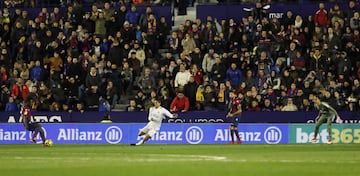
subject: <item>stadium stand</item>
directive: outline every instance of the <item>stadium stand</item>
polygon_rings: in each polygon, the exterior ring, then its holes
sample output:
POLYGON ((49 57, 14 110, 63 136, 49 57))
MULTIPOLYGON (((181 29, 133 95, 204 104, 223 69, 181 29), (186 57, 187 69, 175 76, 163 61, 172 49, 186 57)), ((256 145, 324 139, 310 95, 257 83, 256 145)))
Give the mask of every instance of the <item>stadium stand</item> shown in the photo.
POLYGON ((164 1, 157 5, 146 2, 142 4, 108 1, 62 1, 35 1, 2 1, 0 20, 0 47, 1 97, 0 106, 1 110, 15 111, 27 94, 31 92, 38 94, 38 101, 33 103, 32 109, 42 111, 123 111, 129 106, 129 100, 135 100, 137 110, 148 110, 151 97, 158 96, 162 98, 164 107, 170 107, 171 100, 176 97, 177 92, 183 92, 193 106, 189 110, 224 110, 229 90, 236 89, 242 100, 243 109, 251 111, 281 111, 289 107, 288 102, 299 111, 310 111, 314 108, 312 97, 319 94, 334 107, 338 110, 355 111, 359 110, 360 82, 360 68, 359 53, 360 44, 359 23, 360 19, 357 0, 342 4, 311 2, 316 8, 311 15, 294 14, 290 8, 282 17, 276 16, 269 17, 267 3, 246 4, 250 7, 240 20, 232 18, 216 18, 208 15, 205 19, 182 15, 195 13, 192 11, 176 11, 174 16, 183 21, 171 21, 172 7, 164 1), (163 15, 161 10, 153 10, 162 6, 168 15, 163 15), (186 78, 175 82, 176 76, 186 78), (190 76, 184 76, 182 66, 190 76), (35 5, 34 11, 27 8, 35 5))

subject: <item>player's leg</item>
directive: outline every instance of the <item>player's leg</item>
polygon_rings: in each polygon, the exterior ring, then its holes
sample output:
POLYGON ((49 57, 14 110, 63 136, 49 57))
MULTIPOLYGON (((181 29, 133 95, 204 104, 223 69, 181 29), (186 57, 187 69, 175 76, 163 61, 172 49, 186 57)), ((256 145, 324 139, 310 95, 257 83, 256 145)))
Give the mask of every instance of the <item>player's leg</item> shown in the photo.
POLYGON ((149 130, 146 134, 146 135, 143 140, 141 140, 137 143, 135 144, 138 145, 142 145, 143 144, 153 137, 158 130, 154 128, 153 128, 149 129, 149 130))
POLYGON ((146 134, 145 132, 141 131, 140 130, 138 136, 142 136, 146 134))
POLYGON ((240 138, 237 126, 234 126, 234 132, 236 136, 237 140, 237 144, 241 144, 242 142, 240 138))
POLYGON ((320 116, 317 122, 316 123, 314 133, 314 138, 310 141, 315 142, 317 141, 317 137, 319 130, 319 129, 323 122, 324 123, 326 119, 326 117, 324 116, 320 116))
POLYGON ((234 126, 231 124, 229 128, 230 128, 231 141, 230 144, 234 144, 234 126))
POLYGON ((332 114, 331 116, 327 117, 327 128, 329 137, 328 140, 328 144, 332 144, 332 127, 331 127, 333 119, 333 118, 332 114))
POLYGON ((234 129, 234 133, 236 136, 237 140, 237 144, 241 144, 242 142, 239 136, 238 128, 239 118, 237 117, 236 116, 233 123, 234 129))
POLYGON ((41 124, 37 123, 34 123, 35 128, 34 133, 35 134, 40 133, 40 134, 43 144, 45 144, 46 139, 44 131, 42 128, 41 124))
POLYGON ((26 126, 28 126, 27 129, 27 130, 32 132, 32 136, 30 140, 31 143, 36 143, 36 137, 38 133, 39 132, 35 131, 36 127, 34 124, 30 123, 26 126))
POLYGON ((148 133, 151 128, 150 124, 147 124, 146 126, 139 130, 138 136, 142 136, 148 133))

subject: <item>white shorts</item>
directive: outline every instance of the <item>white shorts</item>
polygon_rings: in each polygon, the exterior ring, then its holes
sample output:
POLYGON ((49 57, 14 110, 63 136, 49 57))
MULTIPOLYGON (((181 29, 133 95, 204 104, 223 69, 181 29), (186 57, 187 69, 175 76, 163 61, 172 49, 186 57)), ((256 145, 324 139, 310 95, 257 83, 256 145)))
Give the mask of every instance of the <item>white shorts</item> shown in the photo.
POLYGON ((151 137, 153 137, 160 129, 160 125, 158 124, 150 123, 149 122, 146 126, 141 129, 140 128, 140 132, 144 132, 145 133, 151 137))

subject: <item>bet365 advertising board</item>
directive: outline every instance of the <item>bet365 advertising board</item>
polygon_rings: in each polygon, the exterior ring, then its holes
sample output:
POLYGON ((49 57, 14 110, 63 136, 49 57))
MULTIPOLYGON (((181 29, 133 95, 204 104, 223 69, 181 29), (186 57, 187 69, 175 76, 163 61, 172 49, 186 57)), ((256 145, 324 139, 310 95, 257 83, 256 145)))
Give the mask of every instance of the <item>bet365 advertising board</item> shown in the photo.
MULTIPOLYGON (((360 125, 358 124, 332 124, 332 137, 333 143, 341 143, 345 144, 354 143, 360 143, 360 125)), ((309 142, 314 136, 314 132, 315 124, 297 124, 295 125, 290 125, 289 136, 290 137, 289 142, 292 143, 309 143, 309 142)), ((328 140, 328 133, 326 124, 324 124, 320 127, 319 132, 319 134, 317 138, 318 140, 319 138, 318 143, 326 143, 328 140)))

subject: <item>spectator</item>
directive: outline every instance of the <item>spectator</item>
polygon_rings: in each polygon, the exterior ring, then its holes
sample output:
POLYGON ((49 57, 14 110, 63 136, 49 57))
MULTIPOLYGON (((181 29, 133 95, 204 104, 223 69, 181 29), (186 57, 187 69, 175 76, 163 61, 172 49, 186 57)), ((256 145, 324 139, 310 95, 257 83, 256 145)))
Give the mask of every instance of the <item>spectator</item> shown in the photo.
POLYGON ((360 25, 360 16, 359 12, 354 12, 354 14, 350 19, 350 27, 352 30, 359 29, 360 25))
POLYGON ((140 111, 144 111, 145 110, 145 106, 144 102, 146 99, 147 98, 145 94, 140 90, 136 93, 134 100, 135 98, 136 106, 140 111))
POLYGON ((183 92, 178 92, 176 97, 172 100, 170 107, 170 111, 173 112, 185 112, 189 111, 190 107, 189 99, 185 96, 183 92))
POLYGON ((170 105, 172 101, 172 99, 169 94, 169 91, 166 89, 162 89, 159 97, 161 101, 162 106, 167 109, 170 109, 170 105))
POLYGON ((131 7, 130 11, 127 12, 125 18, 126 22, 127 20, 131 26, 137 26, 135 25, 139 24, 140 13, 137 10, 136 5, 131 5, 131 7))
POLYGON ((115 108, 116 103, 117 104, 119 97, 119 95, 118 88, 114 87, 114 85, 112 81, 108 81, 106 87, 104 98, 110 105, 111 110, 112 109, 115 108))
POLYGON ((287 104, 280 110, 283 111, 297 111, 298 110, 297 106, 293 103, 293 98, 288 98, 287 100, 287 104))
POLYGON ((204 110, 208 111, 215 110, 216 100, 216 92, 214 92, 212 87, 210 85, 206 85, 205 88, 204 93, 203 91, 204 101, 204 110))
POLYGON ((35 66, 31 68, 31 72, 30 77, 32 81, 41 82, 42 80, 43 69, 42 69, 40 61, 36 61, 35 64, 35 66))
POLYGON ((132 68, 133 72, 133 76, 134 78, 138 76, 140 76, 141 70, 141 64, 139 59, 137 58, 136 57, 136 52, 131 52, 131 56, 128 61, 130 67, 132 68))
POLYGON ((11 96, 11 93, 8 87, 4 84, 2 85, 1 86, 0 101, 0 107, 1 109, 5 109, 6 105, 8 101, 11 96))
POLYGON ((123 61, 123 64, 122 69, 120 73, 121 74, 123 89, 125 95, 128 91, 130 91, 131 90, 133 81, 133 69, 129 67, 129 63, 125 61, 124 63, 123 61))
POLYGON ((144 70, 144 73, 138 78, 137 85, 140 89, 146 95, 150 95, 150 93, 154 88, 155 90, 155 85, 156 85, 154 77, 150 74, 151 72, 150 68, 146 67, 144 70))
MULTIPOLYGON (((194 76, 192 76, 189 78, 189 82, 185 85, 184 90, 184 95, 189 98, 190 108, 191 110, 195 109, 196 103, 196 98, 197 90, 199 86, 199 85, 195 80, 194 76)), ((162 105, 164 105, 163 103, 162 105)))
POLYGON ((136 53, 136 57, 140 62, 140 67, 142 68, 145 64, 146 57, 144 49, 140 47, 140 45, 139 41, 136 40, 134 43, 134 48, 130 50, 130 52, 128 53, 130 53, 128 58, 130 58, 132 53, 136 52, 134 53, 136 53))
POLYGON ((5 112, 18 112, 19 110, 18 104, 15 102, 13 97, 9 97, 9 102, 7 103, 6 104, 5 112))
POLYGON ((177 32, 173 31, 171 36, 168 42, 169 48, 170 53, 174 54, 178 54, 180 52, 181 48, 181 41, 178 37, 178 36, 177 32))
POLYGON ((184 50, 186 50, 190 52, 193 52, 195 50, 196 46, 195 40, 190 36, 191 35, 187 33, 186 35, 185 33, 185 37, 186 38, 182 39, 181 44, 184 50))
POLYGON ((328 27, 330 23, 330 19, 328 17, 328 13, 325 8, 325 4, 321 2, 319 4, 319 9, 316 11, 314 19, 315 23, 315 25, 321 27, 323 30, 327 28, 325 27, 328 27))
POLYGON ((272 106, 270 99, 269 101, 269 99, 265 99, 264 101, 264 105, 262 109, 262 111, 269 112, 273 112, 274 110, 273 104, 272 106))
POLYGON ((239 68, 238 70, 236 63, 232 63, 230 68, 228 70, 227 68, 226 75, 226 80, 230 81, 231 86, 237 88, 240 84, 242 80, 242 74, 240 70, 239 68))
POLYGON ((139 108, 136 104, 136 103, 135 99, 130 99, 129 101, 129 105, 126 107, 126 111, 129 112, 141 111, 140 110, 139 108))
POLYGON ((259 106, 257 101, 256 100, 252 100, 250 105, 246 110, 246 111, 250 111, 259 112, 261 111, 261 108, 259 106))
POLYGON ((332 7, 334 8, 330 8, 329 15, 330 20, 332 25, 333 25, 340 20, 342 20, 344 17, 344 13, 342 9, 341 11, 339 4, 336 4, 332 7))
POLYGON ((27 85, 25 83, 24 85, 24 80, 21 78, 17 78, 16 83, 12 86, 11 93, 11 98, 12 96, 17 103, 18 103, 25 99, 27 95, 30 91, 27 85))
POLYGON ((99 90, 101 82, 101 79, 97 72, 97 70, 95 66, 93 66, 90 68, 90 72, 87 74, 85 82, 85 88, 87 101, 87 105, 91 106, 92 105, 96 105, 98 104, 99 96, 99 90))
POLYGON ((174 82, 175 88, 180 88, 178 89, 184 88, 184 86, 188 83, 191 76, 192 76, 190 72, 187 70, 186 69, 184 64, 180 64, 180 69, 178 73, 176 74, 174 82))

